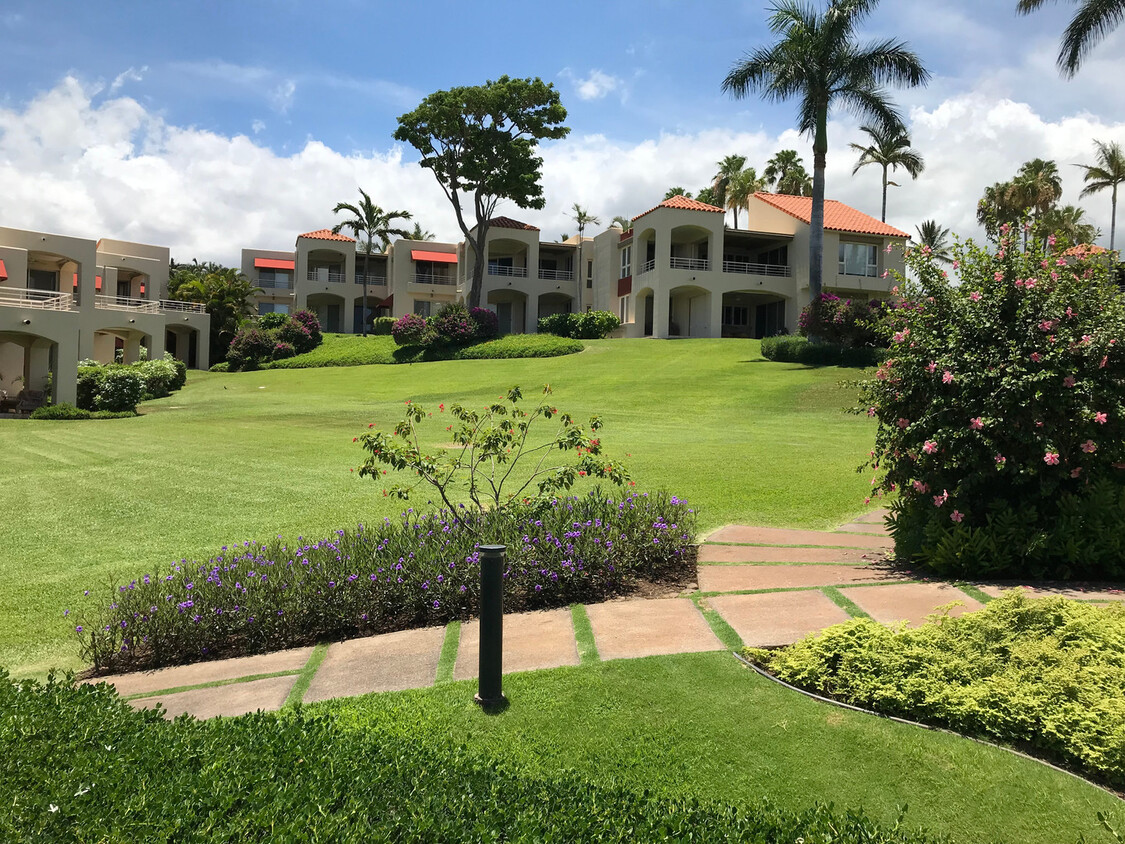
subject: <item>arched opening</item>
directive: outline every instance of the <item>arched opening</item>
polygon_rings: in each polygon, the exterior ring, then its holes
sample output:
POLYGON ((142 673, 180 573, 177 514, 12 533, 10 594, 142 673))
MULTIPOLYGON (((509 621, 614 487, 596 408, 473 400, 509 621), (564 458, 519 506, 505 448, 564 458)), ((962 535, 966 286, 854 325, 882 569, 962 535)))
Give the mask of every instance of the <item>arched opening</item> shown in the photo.
POLYGON ((737 337, 758 339, 787 333, 787 299, 776 294, 742 290, 725 293, 722 300, 721 337, 737 337))
POLYGON ((538 298, 538 309, 537 318, 539 319, 556 314, 573 312, 573 296, 558 292, 542 293, 538 298))
POLYGON ((165 350, 184 363, 187 367, 196 369, 201 368, 199 356, 200 331, 194 327, 177 325, 167 328, 165 336, 165 350))
POLYGON ((649 337, 653 336, 654 308, 654 297, 652 288, 644 288, 635 293, 635 302, 634 321, 642 324, 642 336, 649 337))
POLYGON ((634 235, 634 248, 632 258, 638 277, 655 269, 656 257, 656 232, 652 227, 634 235))
POLYGON ((328 333, 341 333, 343 329, 343 315, 345 303, 344 298, 338 295, 325 293, 317 293, 308 296, 306 303, 307 308, 316 314, 323 330, 328 333))
POLYGON ((692 337, 714 336, 709 323, 710 318, 711 292, 705 289, 691 284, 671 289, 669 296, 669 336, 692 337))
POLYGON ((496 238, 489 241, 487 245, 487 260, 486 273, 491 276, 524 278, 528 277, 528 249, 527 244, 521 241, 505 238, 496 238))
POLYGON ((710 245, 712 232, 702 227, 693 225, 685 225, 672 228, 669 258, 670 269, 677 269, 702 272, 708 271, 711 267, 710 258, 711 249, 710 245))
POLYGON ((59 399, 59 388, 61 375, 59 365, 59 344, 49 338, 33 334, 18 332, 0 332, 0 412, 26 414, 50 401, 56 403, 59 399))
POLYGON ((528 295, 510 288, 488 291, 486 302, 496 312, 501 335, 516 333, 529 333, 527 322, 527 309, 528 295))
POLYGON ((115 327, 107 327, 95 331, 93 337, 93 356, 99 363, 106 364, 116 362, 130 364, 147 358, 153 346, 151 336, 135 328, 115 327))

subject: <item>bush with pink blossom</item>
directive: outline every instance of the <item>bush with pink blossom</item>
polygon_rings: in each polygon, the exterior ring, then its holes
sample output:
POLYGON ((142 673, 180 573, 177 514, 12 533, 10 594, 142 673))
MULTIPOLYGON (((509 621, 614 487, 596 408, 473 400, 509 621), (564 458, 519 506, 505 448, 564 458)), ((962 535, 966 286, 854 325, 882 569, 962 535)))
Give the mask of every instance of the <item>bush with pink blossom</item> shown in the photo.
POLYGON ((912 276, 896 288, 906 302, 883 327, 891 344, 890 356, 862 388, 862 411, 879 419, 878 433, 868 466, 874 469, 873 494, 895 493, 889 521, 897 555, 947 575, 1057 578, 1121 577, 1125 572, 1125 309, 1107 263, 1092 259, 1064 259, 1051 254, 1053 243, 1033 241, 1023 252, 1018 234, 1005 226, 994 253, 969 242, 956 248, 955 284, 925 250, 912 250, 905 256, 912 276))

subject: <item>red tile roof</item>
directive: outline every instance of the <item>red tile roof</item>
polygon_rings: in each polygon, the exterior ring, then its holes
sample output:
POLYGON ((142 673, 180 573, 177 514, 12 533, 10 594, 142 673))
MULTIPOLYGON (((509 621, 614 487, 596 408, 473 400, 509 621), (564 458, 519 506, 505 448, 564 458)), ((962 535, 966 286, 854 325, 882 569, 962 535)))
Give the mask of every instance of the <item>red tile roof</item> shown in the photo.
POLYGON ((298 235, 298 239, 303 238, 355 243, 355 239, 346 235, 334 233, 329 229, 322 229, 298 235))
MULTIPOLYGON (((824 229, 884 236, 908 238, 910 235, 836 200, 824 200, 824 229)), ((811 223, 812 198, 757 192, 754 197, 806 223, 811 223)))
POLYGON ((532 231, 541 231, 538 227, 503 216, 491 218, 488 223, 490 227, 514 229, 532 231))
POLYGON ((1101 254, 1109 251, 1105 248, 1094 244, 1078 244, 1067 249, 1063 254, 1067 256, 1085 257, 1088 255, 1101 254))
POLYGON ((662 207, 685 210, 717 212, 718 213, 725 213, 723 209, 703 202, 680 195, 676 195, 664 200, 660 203, 647 211, 632 218, 634 221, 662 207))

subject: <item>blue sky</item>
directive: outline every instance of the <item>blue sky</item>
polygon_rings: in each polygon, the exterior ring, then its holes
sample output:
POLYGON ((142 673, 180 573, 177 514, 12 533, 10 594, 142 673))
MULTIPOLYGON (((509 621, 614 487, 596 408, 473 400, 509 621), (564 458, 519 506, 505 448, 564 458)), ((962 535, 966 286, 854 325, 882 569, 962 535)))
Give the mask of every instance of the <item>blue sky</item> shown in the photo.
MULTIPOLYGON (((442 196, 391 138, 397 118, 433 90, 507 75, 539 76, 559 86, 572 136, 544 151, 548 207, 540 212, 505 209, 554 233, 566 231, 566 211, 575 200, 604 216, 639 213, 674 183, 696 190, 706 183, 719 157, 739 151, 760 168, 773 151, 791 145, 808 158, 808 142, 792 133, 793 105, 731 100, 718 90, 727 69, 746 51, 771 40, 762 2, 514 3, 258 2, 59 2, 7 0, 0 14, 0 176, 11 189, 0 195, 0 224, 167 242, 178 252, 232 261, 241 245, 285 249, 299 231, 332 223, 330 207, 362 185, 384 206, 407 207, 443 239, 458 236, 442 196)), ((1075 81, 1062 81, 1052 63, 1070 4, 1051 5, 1029 18, 1014 15, 1015 0, 992 3, 885 0, 864 26, 864 37, 907 40, 935 76, 929 88, 895 93, 929 169, 919 180, 893 191, 888 220, 909 231, 926 216, 973 235, 972 212, 983 185, 1011 176, 1022 161, 1037 156, 1059 159, 1071 202, 1081 183, 1070 163, 1091 159, 1093 138, 1124 140, 1121 35, 1104 41, 1075 81)), ((847 141, 858 140, 854 119, 840 114, 830 136, 829 195, 878 213, 878 173, 870 169, 853 178, 847 141)), ((1095 199, 1082 203, 1108 233, 1108 209, 1095 199)))

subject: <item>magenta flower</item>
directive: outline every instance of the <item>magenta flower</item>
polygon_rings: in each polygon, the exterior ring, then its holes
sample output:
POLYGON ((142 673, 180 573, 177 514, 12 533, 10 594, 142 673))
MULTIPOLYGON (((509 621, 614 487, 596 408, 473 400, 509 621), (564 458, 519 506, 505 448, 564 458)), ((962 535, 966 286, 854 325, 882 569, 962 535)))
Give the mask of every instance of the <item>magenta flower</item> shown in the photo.
POLYGON ((1055 324, 1055 321, 1049 320, 1044 320, 1039 323, 1039 329, 1045 332, 1048 332, 1052 330, 1055 324))
POLYGON ((874 407, 870 407, 867 412, 868 417, 874 417, 876 414, 876 408, 874 407))
POLYGON ((1081 445, 1081 450, 1085 453, 1093 453, 1097 451, 1097 445, 1091 440, 1089 439, 1081 445))
POLYGON ((997 454, 994 458, 995 463, 999 466, 1003 466, 1006 462, 1006 458, 1003 455, 997 454))
POLYGON ((974 430, 980 430, 984 428, 983 424, 982 417, 975 417, 970 422, 970 428, 974 430))
POLYGON ((969 297, 972 302, 978 302, 982 297, 981 293, 977 291, 971 292, 969 297))
POLYGON ((1072 478, 1078 478, 1082 471, 1082 467, 1077 467, 1071 471, 1070 476, 1072 478))
POLYGON ((909 420, 903 418, 899 418, 897 422, 899 428, 905 429, 910 424, 909 420))
POLYGON ((999 282, 1003 280, 1004 276, 1003 271, 997 270, 994 274, 994 281, 999 282))
POLYGON ((926 371, 932 374, 936 371, 936 363, 932 361, 926 366, 926 371))
POLYGON ((1076 382, 1074 376, 1066 376, 1063 381, 1064 386, 1069 388, 1074 387, 1076 382))
POLYGON ((1059 455, 1057 452, 1053 452, 1047 451, 1044 456, 1044 462, 1048 465, 1058 465, 1059 461, 1059 455))
POLYGON ((950 370, 945 370, 943 373, 942 380, 944 384, 950 384, 954 379, 953 375, 950 370))
POLYGON ((1042 356, 1037 352, 1033 352, 1030 356, 1030 360, 1035 363, 1041 362, 1042 356))
POLYGON ((959 511, 955 509, 950 515, 951 520, 956 523, 960 523, 963 519, 963 515, 959 511))
POLYGON ((929 490, 928 484, 924 482, 919 480, 915 480, 912 485, 916 492, 923 494, 927 493, 929 490))
POLYGON ((1107 420, 1107 414, 1104 412, 1096 412, 1095 415, 1095 421, 1099 424, 1106 424, 1107 420))
POLYGON ((943 489, 942 493, 933 497, 934 506, 939 507, 943 506, 948 499, 948 495, 947 491, 943 489))
POLYGON ((932 440, 927 440, 924 444, 922 449, 924 453, 929 454, 935 453, 938 447, 936 442, 932 440))

